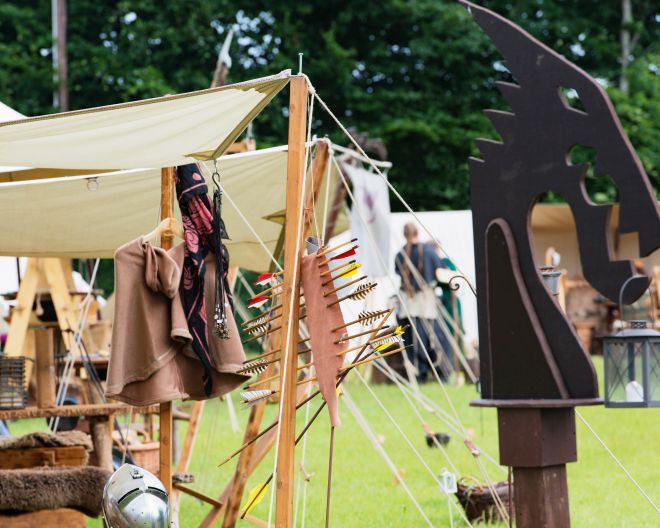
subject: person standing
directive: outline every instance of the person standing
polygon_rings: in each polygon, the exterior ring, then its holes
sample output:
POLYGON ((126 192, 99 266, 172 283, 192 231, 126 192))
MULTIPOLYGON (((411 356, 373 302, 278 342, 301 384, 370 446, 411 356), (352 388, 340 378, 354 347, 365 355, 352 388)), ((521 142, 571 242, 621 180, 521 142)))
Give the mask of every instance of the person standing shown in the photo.
POLYGON ((442 259, 429 243, 420 243, 418 229, 413 223, 406 223, 403 232, 406 242, 395 258, 395 271, 401 278, 401 286, 400 295, 403 300, 399 316, 400 322, 411 325, 404 335, 404 342, 407 346, 408 356, 412 363, 416 365, 418 382, 426 382, 431 367, 423 348, 425 348, 432 363, 436 363, 439 353, 442 357, 440 374, 446 379, 451 371, 451 350, 448 341, 437 320, 440 315, 436 305, 435 287, 437 279, 437 271, 445 266, 442 259), (412 329, 413 324, 416 332, 412 329))

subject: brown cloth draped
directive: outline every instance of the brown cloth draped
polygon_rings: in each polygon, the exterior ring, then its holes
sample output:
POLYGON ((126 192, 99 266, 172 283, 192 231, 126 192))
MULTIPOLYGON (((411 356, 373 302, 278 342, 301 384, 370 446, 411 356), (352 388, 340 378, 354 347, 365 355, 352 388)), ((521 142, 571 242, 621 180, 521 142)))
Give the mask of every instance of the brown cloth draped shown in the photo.
MULTIPOLYGON (((310 335, 313 362, 320 391, 327 405, 332 426, 340 425, 338 410, 336 383, 338 374, 343 363, 343 356, 337 355, 348 349, 348 343, 334 344, 346 332, 346 328, 332 332, 334 328, 344 325, 344 321, 339 304, 328 307, 326 306, 337 299, 336 292, 324 297, 322 282, 327 281, 330 275, 321 277, 321 273, 328 270, 327 264, 321 267, 315 253, 303 257, 301 268, 305 300, 306 320, 310 335)), ((326 288, 327 292, 334 288, 331 282, 326 288)))
MULTIPOLYGON (((228 319, 230 339, 220 339, 208 330, 208 340, 212 369, 213 388, 211 394, 206 394, 200 381, 205 368, 192 349, 192 337, 189 330, 182 299, 181 272, 183 267, 184 249, 182 243, 167 252, 139 238, 119 248, 115 255, 115 310, 106 395, 132 405, 146 405, 181 399, 204 399, 221 396, 236 388, 250 377, 236 373, 242 366, 245 356, 236 324, 230 311, 228 319)), ((213 299, 215 294, 215 281, 205 281, 206 298, 213 299)), ((215 273, 214 255, 208 254, 206 261, 207 269, 215 273)), ((205 305, 208 317, 213 318, 213 302, 205 305)))

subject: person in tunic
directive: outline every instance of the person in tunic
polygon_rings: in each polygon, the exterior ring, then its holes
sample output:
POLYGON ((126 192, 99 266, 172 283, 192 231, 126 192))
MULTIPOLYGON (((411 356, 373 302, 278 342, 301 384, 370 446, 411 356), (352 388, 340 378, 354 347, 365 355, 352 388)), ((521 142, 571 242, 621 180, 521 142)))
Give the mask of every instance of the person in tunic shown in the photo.
POLYGON ((431 368, 423 348, 425 348, 431 361, 435 364, 440 353, 440 374, 444 379, 450 374, 452 362, 451 357, 452 352, 447 339, 438 322, 439 313, 436 304, 435 288, 437 281, 437 270, 444 268, 444 263, 431 244, 419 242, 418 228, 413 224, 408 222, 404 227, 405 244, 395 257, 395 271, 401 278, 401 287, 400 294, 403 302, 399 314, 400 323, 410 325, 404 336, 408 357, 417 369, 418 382, 426 382, 431 368), (413 325, 417 332, 413 331, 413 325))

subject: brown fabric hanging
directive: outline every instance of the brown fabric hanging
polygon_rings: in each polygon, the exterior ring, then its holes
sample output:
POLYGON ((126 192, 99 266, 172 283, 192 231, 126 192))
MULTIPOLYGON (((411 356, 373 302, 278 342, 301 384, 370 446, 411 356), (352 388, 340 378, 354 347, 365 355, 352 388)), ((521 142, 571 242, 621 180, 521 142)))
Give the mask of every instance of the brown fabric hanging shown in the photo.
MULTIPOLYGON (((336 292, 324 297, 322 283, 328 279, 328 275, 321 277, 321 273, 328 270, 328 265, 318 266, 320 259, 316 259, 316 252, 303 257, 301 268, 305 300, 306 320, 310 335, 313 362, 320 391, 327 405, 332 426, 340 425, 338 410, 336 384, 338 375, 343 362, 343 356, 338 355, 348 349, 348 342, 340 344, 334 344, 346 332, 346 328, 335 332, 331 330, 344 324, 344 320, 338 303, 328 307, 326 306, 337 299, 336 292)), ((329 291, 335 287, 330 283, 324 290, 329 291)))
MULTIPOLYGON (((181 399, 205 399, 221 396, 234 389, 250 377, 235 373, 240 369, 245 358, 238 331, 233 316, 228 317, 230 339, 220 339, 207 329, 211 363, 212 391, 207 396, 200 381, 204 368, 192 348, 192 337, 189 331, 182 300, 180 282, 184 256, 183 244, 178 245, 168 252, 154 247, 140 238, 120 247, 115 255, 115 309, 111 350, 106 392, 107 396, 134 405, 145 405, 181 399)), ((214 281, 205 281, 205 295, 212 300, 215 294, 214 281)), ((215 272, 214 255, 208 254, 206 264, 210 274, 215 272)), ((213 317, 213 302, 205 305, 208 317, 213 317)))

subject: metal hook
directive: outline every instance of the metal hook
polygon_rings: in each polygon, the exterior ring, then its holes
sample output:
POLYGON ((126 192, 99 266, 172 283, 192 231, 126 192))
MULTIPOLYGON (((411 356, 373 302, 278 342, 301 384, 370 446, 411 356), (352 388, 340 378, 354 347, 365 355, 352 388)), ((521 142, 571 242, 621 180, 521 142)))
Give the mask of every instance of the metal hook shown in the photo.
POLYGON ((456 275, 451 277, 448 283, 449 290, 456 291, 460 288, 460 284, 457 283, 456 280, 460 279, 464 281, 475 296, 477 296, 476 291, 470 282, 465 276, 461 275, 456 275))
POLYGON ((219 181, 220 175, 217 166, 218 162, 217 158, 213 160, 214 164, 214 170, 212 174, 212 180, 215 187, 219 190, 220 190, 220 185, 219 181))
MULTIPOLYGON (((623 284, 620 290, 619 295, 619 315, 622 325, 622 333, 625 333, 625 327, 623 295, 628 284, 634 279, 638 278, 643 275, 636 274, 628 278, 623 284)), ((646 288, 644 293, 648 293, 651 300, 652 308, 653 312, 651 315, 652 319, 655 319, 655 315, 657 308, 655 304, 655 300, 654 295, 650 292, 651 280, 646 288)), ((642 295, 640 299, 644 296, 642 295)), ((655 324, 655 321, 652 323, 655 324)))

